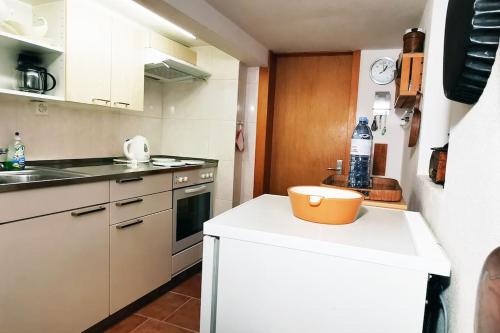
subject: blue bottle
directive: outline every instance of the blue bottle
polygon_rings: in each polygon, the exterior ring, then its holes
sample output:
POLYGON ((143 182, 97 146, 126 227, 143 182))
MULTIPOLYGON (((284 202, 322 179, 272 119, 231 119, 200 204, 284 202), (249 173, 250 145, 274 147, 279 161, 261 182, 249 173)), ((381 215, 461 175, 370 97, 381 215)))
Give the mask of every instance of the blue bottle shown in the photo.
POLYGON ((368 125, 368 117, 360 117, 359 122, 354 131, 352 137, 350 155, 350 165, 348 183, 348 187, 359 188, 369 188, 371 185, 371 160, 373 137, 371 130, 368 125))

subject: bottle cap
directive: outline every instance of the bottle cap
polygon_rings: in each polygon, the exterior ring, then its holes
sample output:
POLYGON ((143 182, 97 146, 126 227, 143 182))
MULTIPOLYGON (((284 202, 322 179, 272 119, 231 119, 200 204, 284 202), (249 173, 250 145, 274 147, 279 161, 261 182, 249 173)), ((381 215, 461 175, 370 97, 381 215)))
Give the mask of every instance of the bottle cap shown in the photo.
POLYGON ((368 123, 368 118, 363 116, 364 117, 359 117, 359 122, 362 123, 368 123))

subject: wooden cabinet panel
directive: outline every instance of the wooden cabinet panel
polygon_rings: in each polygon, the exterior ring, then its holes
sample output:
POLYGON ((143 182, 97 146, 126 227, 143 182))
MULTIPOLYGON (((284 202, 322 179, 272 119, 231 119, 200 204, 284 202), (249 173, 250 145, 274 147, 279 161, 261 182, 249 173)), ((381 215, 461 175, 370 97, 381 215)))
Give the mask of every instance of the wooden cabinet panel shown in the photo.
POLYGON ((111 54, 112 22, 110 12, 92 0, 67 0, 66 70, 66 100, 74 102, 110 106, 111 94, 111 54))
POLYGON ((54 333, 81 332, 109 315, 109 204, 25 220, 0 226, 0 273, 1 277, 0 290, 0 331, 13 333, 20 332, 49 332, 54 333), (71 213, 80 213, 79 217, 71 213))
POLYGON ((125 176, 122 179, 110 181, 110 202, 146 195, 168 191, 172 189, 172 173, 167 174, 160 174, 144 176, 131 176, 129 177, 125 176))
POLYGON ((144 66, 143 62, 146 33, 144 29, 128 19, 115 15, 112 20, 111 65, 111 99, 112 107, 143 111, 144 99, 144 66))
POLYGON ((100 182, 51 187, 18 191, 0 193, 0 210, 2 213, 0 216, 0 223, 8 222, 18 220, 55 213, 68 210, 109 202, 109 181, 100 182))
POLYGON ((172 192, 170 191, 140 197, 122 200, 112 203, 110 209, 110 224, 113 224, 146 215, 155 213, 172 208, 172 192))
POLYGON ((172 220, 172 211, 170 210, 110 226, 110 312, 113 313, 169 281, 171 277, 172 220))

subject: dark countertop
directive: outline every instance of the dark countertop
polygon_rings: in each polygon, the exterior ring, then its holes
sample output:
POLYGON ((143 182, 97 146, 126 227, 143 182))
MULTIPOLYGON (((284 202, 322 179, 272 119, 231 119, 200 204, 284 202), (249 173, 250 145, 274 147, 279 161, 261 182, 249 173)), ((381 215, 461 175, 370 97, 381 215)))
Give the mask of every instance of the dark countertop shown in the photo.
MULTIPOLYGON (((206 163, 202 165, 188 165, 177 167, 169 167, 155 166, 151 163, 138 163, 137 165, 123 164, 117 164, 112 161, 115 157, 80 159, 52 160, 27 161, 26 166, 34 169, 39 168, 74 172, 79 174, 75 177, 67 178, 62 177, 56 179, 0 184, 0 192, 7 192, 31 189, 93 182, 125 178, 130 177, 173 172, 205 168, 217 168, 218 160, 175 156, 157 155, 151 157, 183 159, 184 160, 201 160, 206 163)), ((2 171, 0 171, 0 180, 2 176, 2 171)))

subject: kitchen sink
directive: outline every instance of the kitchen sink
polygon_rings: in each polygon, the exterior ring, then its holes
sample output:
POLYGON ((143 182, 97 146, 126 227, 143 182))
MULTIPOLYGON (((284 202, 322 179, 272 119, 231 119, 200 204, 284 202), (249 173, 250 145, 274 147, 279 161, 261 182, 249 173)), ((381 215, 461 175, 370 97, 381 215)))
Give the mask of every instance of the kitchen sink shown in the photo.
POLYGON ((0 171, 0 185, 7 184, 11 184, 33 182, 50 181, 52 180, 67 179, 83 177, 87 176, 86 174, 56 169, 44 168, 29 167, 24 170, 14 171, 0 171))

